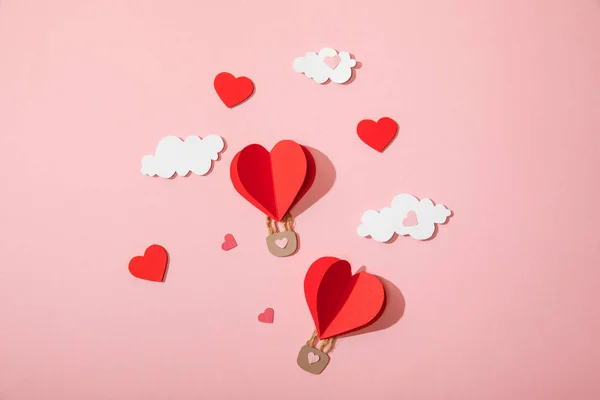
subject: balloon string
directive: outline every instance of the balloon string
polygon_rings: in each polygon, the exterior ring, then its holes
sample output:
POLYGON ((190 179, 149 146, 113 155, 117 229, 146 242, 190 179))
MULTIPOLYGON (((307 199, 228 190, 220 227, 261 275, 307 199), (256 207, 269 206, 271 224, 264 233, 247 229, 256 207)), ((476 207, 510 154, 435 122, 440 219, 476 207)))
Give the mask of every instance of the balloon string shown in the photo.
POLYGON ((316 329, 315 329, 312 334, 310 339, 306 342, 307 345, 313 347, 318 343, 318 337, 316 329))
MULTIPOLYGON (((319 346, 319 350, 326 354, 330 352, 333 348, 336 338, 337 337, 333 337, 325 340, 321 342, 321 345, 319 346)), ((316 329, 315 329, 312 334, 310 339, 306 342, 307 345, 311 347, 316 348, 316 346, 319 342, 319 338, 316 329)))
POLYGON ((284 217, 283 222, 284 220, 284 226, 286 231, 292 231, 292 226, 293 222, 292 217, 290 213, 287 213, 284 217))
MULTIPOLYGON (((279 232, 279 228, 276 221, 272 219, 268 216, 266 216, 266 225, 268 229, 269 234, 271 235, 279 232)), ((292 217, 290 213, 286 213, 284 217, 282 218, 282 222, 286 231, 292 231, 293 221, 292 217)))
POLYGON ((276 221, 272 220, 269 216, 266 216, 266 225, 268 229, 269 234, 271 235, 279 231, 276 221))
POLYGON ((271 218, 268 216, 266 216, 266 225, 268 229, 269 235, 273 234, 273 229, 271 225, 271 218))
POLYGON ((323 353, 327 354, 328 353, 332 350, 333 346, 334 343, 336 338, 334 336, 333 338, 325 339, 327 340, 323 341, 320 347, 320 349, 323 353))

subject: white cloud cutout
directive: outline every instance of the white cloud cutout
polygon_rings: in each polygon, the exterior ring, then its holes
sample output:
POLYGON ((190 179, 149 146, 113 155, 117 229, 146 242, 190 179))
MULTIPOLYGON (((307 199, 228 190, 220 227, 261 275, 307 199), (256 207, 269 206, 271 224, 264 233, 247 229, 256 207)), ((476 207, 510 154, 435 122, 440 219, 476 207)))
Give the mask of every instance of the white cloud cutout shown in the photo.
POLYGON ((329 48, 322 48, 319 53, 311 52, 307 52, 304 57, 299 57, 293 60, 293 67, 295 71, 303 73, 308 77, 313 79, 316 83, 326 83, 330 78, 333 82, 340 83, 345 83, 352 77, 352 68, 356 66, 356 61, 352 58, 348 52, 342 52, 338 53, 335 49, 329 48), (338 60, 336 57, 339 57, 339 62, 333 69, 326 61, 333 59, 338 60))
POLYGON ((212 166, 212 162, 217 160, 224 147, 224 141, 219 135, 210 135, 202 139, 197 136, 191 136, 183 140, 175 136, 168 136, 162 139, 158 144, 154 155, 143 155, 141 173, 151 176, 157 175, 162 178, 170 178, 176 173, 180 176, 184 176, 191 172, 198 175, 204 175, 209 172, 212 166))
POLYGON ((447 218, 451 215, 451 211, 441 204, 434 205, 430 199, 426 198, 419 201, 417 198, 409 194, 400 194, 393 199, 391 208, 385 207, 379 212, 376 210, 368 210, 362 214, 361 223, 357 229, 358 235, 362 237, 370 236, 375 240, 379 242, 387 242, 393 237, 394 233, 405 236, 409 235, 414 238, 420 240, 425 240, 430 238, 434 233, 436 228, 435 224, 441 224, 446 222, 447 218), (412 226, 405 226, 403 222, 406 219, 411 217, 411 211, 416 215, 416 224, 412 226))

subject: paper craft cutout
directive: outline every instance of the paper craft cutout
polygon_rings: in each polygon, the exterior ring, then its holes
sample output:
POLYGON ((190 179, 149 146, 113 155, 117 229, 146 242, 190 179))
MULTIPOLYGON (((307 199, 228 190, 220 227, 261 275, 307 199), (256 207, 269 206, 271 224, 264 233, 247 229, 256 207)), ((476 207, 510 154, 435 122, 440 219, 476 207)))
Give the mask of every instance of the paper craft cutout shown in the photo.
POLYGON ((268 323, 273 323, 274 319, 274 310, 271 308, 266 308, 264 312, 258 315, 258 320, 259 322, 268 323))
POLYGON ((324 57, 324 62, 329 68, 333 70, 338 66, 341 61, 341 59, 339 55, 338 55, 331 57, 332 56, 328 56, 324 57))
POLYGON ((254 83, 248 78, 243 76, 236 78, 231 74, 226 72, 222 72, 217 75, 214 80, 214 87, 219 97, 227 107, 231 108, 247 100, 254 92, 254 83))
MULTIPOLYGON (((236 154, 231 163, 230 174, 233 185, 238 193, 267 216, 267 224, 270 236, 278 232, 277 222, 283 222, 286 232, 293 232, 292 228, 293 222, 289 210, 303 197, 313 184, 316 174, 316 166, 313 156, 306 148, 291 140, 283 140, 276 144, 270 152, 260 145, 256 144, 249 145, 236 154), (274 228, 270 225, 274 221, 274 228)), ((269 249, 275 256, 274 247, 270 243, 276 246, 274 241, 285 237, 290 242, 285 247, 285 255, 279 251, 275 251, 281 256, 293 254, 296 249, 296 238, 288 234, 266 240, 269 249)))
POLYGON ((392 119, 387 117, 383 117, 376 122, 372 120, 368 119, 360 121, 357 127, 357 132, 360 139, 370 147, 382 153, 386 147, 390 144, 396 135, 398 130, 398 124, 392 119))
POLYGON ((415 212, 413 211, 408 211, 407 216, 403 219, 402 223, 404 227, 410 227, 418 225, 418 220, 415 212))
POLYGON ((154 155, 145 155, 142 159, 142 165, 141 172, 146 175, 153 176, 158 176, 162 178, 170 178, 177 174, 180 176, 185 176, 191 172, 197 175, 204 175, 208 173, 212 167, 213 161, 218 160, 219 154, 224 148, 224 141, 220 136, 214 135, 210 135, 202 139, 197 136, 190 136, 183 141, 179 137, 173 136, 168 136, 162 139, 158 144, 154 155))
POLYGON ((432 237, 436 230, 436 224, 444 224, 451 213, 443 204, 434 205, 430 199, 426 198, 419 201, 417 198, 409 194, 400 194, 393 199, 391 208, 385 207, 379 212, 376 210, 369 210, 363 213, 361 220, 361 225, 358 226, 357 231, 358 235, 362 237, 371 236, 376 242, 387 242, 393 237, 394 233, 405 236, 408 235, 418 240, 426 240, 432 237), (415 221, 414 225, 407 225, 405 222, 411 212, 415 213, 415 221))
POLYGON ((329 355, 315 348, 308 345, 304 345, 301 349, 298 355, 297 364, 304 370, 313 374, 320 374, 325 368, 328 364, 330 360, 329 355))
POLYGON ((323 340, 365 327, 374 321, 379 314, 384 304, 385 294, 381 281, 375 276, 363 271, 352 276, 350 264, 346 261, 333 257, 324 257, 315 261, 308 270, 304 283, 304 288, 306 300, 315 324, 318 337, 323 340))
POLYGON ((274 255, 278 257, 285 257, 291 255, 295 253, 297 249, 297 237, 294 231, 288 230, 289 231, 278 232, 274 232, 267 236, 266 241, 268 250, 274 255))
POLYGON ((288 243, 288 239, 286 238, 282 238, 274 241, 275 245, 280 248, 282 249, 286 247, 288 243))
POLYGON ((307 149, 291 140, 283 140, 276 144, 270 152, 260 145, 254 144, 247 146, 238 153, 232 161, 230 170, 232 182, 237 192, 257 208, 276 221, 281 221, 290 208, 297 203, 313 184, 316 173, 316 168, 313 157, 307 149))
POLYGON ((146 250, 143 256, 137 256, 132 258, 129 263, 129 272, 135 277, 146 280, 158 282, 163 282, 168 262, 168 255, 165 249, 159 245, 151 245, 146 250))
POLYGON ((304 57, 299 57, 293 60, 293 67, 295 71, 302 73, 316 82, 321 84, 326 82, 330 79, 336 83, 346 83, 352 76, 352 70, 356 65, 356 60, 352 59, 351 55, 347 52, 342 52, 338 53, 335 49, 329 48, 322 48, 319 53, 311 52, 307 52, 304 57))
POLYGON ((236 247, 237 247, 237 243, 233 235, 231 234, 226 234, 224 237, 224 241, 221 246, 224 251, 228 251, 236 247))
POLYGON ((307 271, 304 282, 304 290, 307 304, 315 325, 315 329, 311 337, 301 349, 297 359, 298 365, 307 372, 318 374, 324 370, 330 359, 328 354, 332 349, 337 336, 363 328, 375 322, 382 314, 385 308, 386 298, 385 292, 382 282, 374 275, 364 272, 358 272, 352 276, 350 264, 346 261, 333 257, 322 257, 315 261, 307 271))

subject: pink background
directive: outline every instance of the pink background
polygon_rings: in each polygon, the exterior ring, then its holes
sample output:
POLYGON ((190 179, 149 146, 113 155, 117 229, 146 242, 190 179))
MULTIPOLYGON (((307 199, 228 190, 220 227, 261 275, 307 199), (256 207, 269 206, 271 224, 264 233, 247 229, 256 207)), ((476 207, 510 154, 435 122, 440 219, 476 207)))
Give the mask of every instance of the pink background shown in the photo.
POLYGON ((600 264, 598 188, 600 117, 600 0, 274 1, 160 1, 2 0, 0 7, 0 175, 2 186, 0 217, 0 400, 74 399, 412 399, 597 399, 600 395, 600 312, 600 264), (235 192, 229 180, 229 163, 237 151, 253 141, 269 147, 286 137, 321 151, 315 197, 331 189, 296 219, 302 247, 296 256, 280 260, 266 252, 264 217, 235 192), (340 339, 327 370, 319 377, 297 368, 296 355, 314 327, 303 298, 302 279, 311 262, 324 255, 337 256, 388 280, 392 311, 379 331, 340 339), (361 238, 355 233, 363 210, 388 206, 395 195, 405 192, 446 204, 455 214, 432 241, 421 242, 404 236, 389 245, 361 238), (208 135, 221 134, 229 145, 210 175, 167 180, 141 175, 140 161, 165 135, 208 135), (292 69, 293 58, 327 46, 351 52, 362 65, 351 85, 319 85, 292 69), (135 280, 127 270, 128 261, 154 242, 166 247, 172 258, 165 284, 135 280), (215 95, 211 81, 221 70, 251 77, 257 86, 254 97, 236 109, 227 109, 215 95), (401 125, 400 135, 383 155, 359 141, 354 130, 359 119, 394 117, 401 125), (220 249, 224 233, 233 232, 240 246, 228 253, 220 249), (256 316, 268 306, 275 308, 275 324, 258 324, 256 316))

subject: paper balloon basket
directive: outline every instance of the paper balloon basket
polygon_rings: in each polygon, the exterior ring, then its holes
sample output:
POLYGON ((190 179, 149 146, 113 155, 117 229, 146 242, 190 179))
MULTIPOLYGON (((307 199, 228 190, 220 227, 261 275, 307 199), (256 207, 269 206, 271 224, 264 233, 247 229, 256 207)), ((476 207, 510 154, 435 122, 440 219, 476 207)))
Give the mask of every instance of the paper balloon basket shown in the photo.
POLYGON ((291 140, 284 140, 277 143, 270 152, 260 145, 252 144, 247 146, 234 156, 230 168, 230 174, 232 183, 237 192, 250 203, 266 215, 267 226, 269 235, 266 239, 267 248, 274 256, 285 257, 294 254, 299 246, 296 234, 293 230, 293 220, 289 211, 303 197, 313 184, 316 174, 316 165, 313 157, 309 151, 304 147, 291 140), (283 225, 282 230, 278 228, 278 222, 283 225))
POLYGON ((266 239, 268 250, 274 255, 280 257, 285 257, 293 254, 296 252, 298 244, 297 236, 293 229, 293 221, 291 215, 287 214, 283 220, 283 224, 284 230, 280 232, 277 222, 272 220, 268 215, 266 218, 266 222, 269 234, 266 239))
POLYGON ((341 335, 363 328, 373 323, 380 317, 385 305, 385 291, 381 282, 376 276, 363 271, 352 276, 350 264, 346 261, 333 257, 322 257, 314 262, 307 272, 304 282, 304 288, 306 301, 315 325, 315 329, 311 337, 300 350, 297 359, 297 364, 304 370, 310 373, 319 374, 324 370, 330 361, 329 353, 333 350, 336 339, 341 335))
POLYGON ((334 342, 333 338, 322 342, 318 347, 319 339, 315 330, 312 336, 300 350, 297 360, 298 365, 305 371, 315 374, 320 374, 327 366, 330 360, 328 353, 332 350, 334 342))

